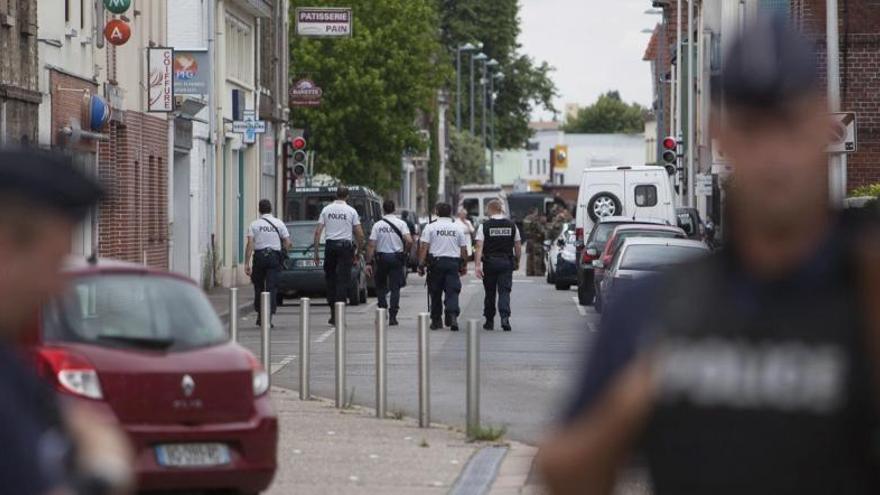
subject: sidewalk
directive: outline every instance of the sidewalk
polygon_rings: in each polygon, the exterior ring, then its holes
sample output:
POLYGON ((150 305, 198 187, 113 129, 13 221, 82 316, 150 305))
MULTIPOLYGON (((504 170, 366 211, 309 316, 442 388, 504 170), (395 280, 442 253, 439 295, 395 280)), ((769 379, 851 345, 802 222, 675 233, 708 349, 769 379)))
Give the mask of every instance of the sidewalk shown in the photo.
MULTIPOLYGON (((225 322, 228 320, 229 310, 230 289, 223 287, 215 287, 205 293, 221 320, 225 322)), ((253 311, 253 287, 250 285, 238 286, 238 297, 239 315, 243 316, 253 311)))
MULTIPOLYGON (((468 443, 462 433, 451 428, 439 425, 422 430, 412 418, 377 420, 371 410, 358 407, 339 411, 327 400, 300 401, 296 392, 276 387, 271 391, 280 423, 279 469, 267 495, 286 495, 292 493, 327 494, 446 494, 453 488, 473 455, 488 444, 468 443)), ((534 449, 514 443, 497 472, 492 473, 495 484, 490 491, 472 494, 490 493, 502 495, 536 492, 523 489, 531 464, 534 449)))

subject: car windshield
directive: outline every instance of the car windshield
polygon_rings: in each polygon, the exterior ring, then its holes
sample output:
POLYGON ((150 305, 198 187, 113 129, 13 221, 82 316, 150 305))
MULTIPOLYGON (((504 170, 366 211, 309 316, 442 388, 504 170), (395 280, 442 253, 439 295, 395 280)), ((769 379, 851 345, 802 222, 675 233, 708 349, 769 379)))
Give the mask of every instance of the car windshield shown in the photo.
POLYGON ((615 253, 623 243, 626 238, 636 237, 647 238, 682 238, 681 234, 673 231, 663 230, 655 230, 648 229, 644 230, 627 230, 619 232, 616 236, 612 248, 611 253, 615 253))
POLYGON ((623 270, 648 271, 656 271, 664 269, 670 266, 690 260, 706 254, 705 250, 696 247, 657 245, 631 245, 623 253, 619 268, 623 270))
POLYGON ((601 248, 605 246, 615 228, 621 224, 608 222, 606 223, 601 223, 597 224, 591 243, 601 248))
MULTIPOLYGON (((314 242, 314 233, 316 228, 316 224, 310 223, 305 224, 288 224, 288 229, 291 236, 291 241, 295 248, 305 248, 311 246, 314 242)), ((322 231, 321 241, 323 242, 325 233, 322 231)))
POLYGON ((210 304, 199 288, 186 282, 168 277, 131 274, 105 274, 74 278, 64 293, 47 305, 45 312, 45 340, 52 342, 72 342, 114 347, 127 347, 160 350, 186 350, 214 345, 227 341, 227 335, 221 322, 210 304))

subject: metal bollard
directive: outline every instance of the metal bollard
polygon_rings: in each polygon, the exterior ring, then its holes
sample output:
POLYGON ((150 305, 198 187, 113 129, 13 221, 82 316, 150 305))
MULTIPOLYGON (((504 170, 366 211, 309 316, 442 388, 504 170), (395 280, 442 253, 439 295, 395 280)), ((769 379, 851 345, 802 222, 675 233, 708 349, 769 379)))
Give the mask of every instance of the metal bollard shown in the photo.
POLYGON ((376 312, 376 416, 381 419, 385 418, 386 414, 387 388, 386 365, 387 343, 386 339, 387 321, 387 314, 388 310, 384 308, 378 308, 376 312))
POLYGON ((270 300, 271 296, 270 292, 261 292, 261 356, 263 366, 269 377, 270 384, 272 374, 271 365, 270 342, 271 308, 270 300))
POLYGON ((336 408, 342 408, 345 404, 346 383, 345 362, 346 357, 345 346, 345 334, 346 328, 345 315, 346 304, 343 302, 336 302, 335 307, 336 337, 335 341, 336 345, 336 408))
POLYGON ((419 427, 426 428, 430 426, 430 402, 429 359, 429 343, 428 334, 429 320, 430 314, 421 312, 418 316, 418 348, 419 402, 419 427))
POLYGON ((467 420, 467 434, 469 438, 473 438, 474 433, 480 428, 480 345, 479 320, 468 320, 468 327, 467 354, 467 410, 466 414, 467 420))
POLYGON ((234 342, 238 342, 238 288, 230 288, 229 309, 228 317, 229 319, 228 323, 231 341, 234 342))
POLYGON ((311 398, 310 393, 310 380, 309 376, 310 366, 309 358, 310 350, 310 298, 300 298, 300 305, 301 310, 300 319, 300 400, 308 400, 311 398))

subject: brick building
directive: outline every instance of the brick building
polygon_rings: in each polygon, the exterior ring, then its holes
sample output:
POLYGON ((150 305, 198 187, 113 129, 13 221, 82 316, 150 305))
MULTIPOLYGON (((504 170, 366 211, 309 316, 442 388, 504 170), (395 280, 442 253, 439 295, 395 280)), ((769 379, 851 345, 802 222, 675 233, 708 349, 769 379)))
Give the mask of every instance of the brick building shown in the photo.
POLYGON ((0 81, 0 144, 36 143, 38 130, 38 107, 42 99, 38 88, 37 39, 37 0, 1 0, 0 5, 0 81))

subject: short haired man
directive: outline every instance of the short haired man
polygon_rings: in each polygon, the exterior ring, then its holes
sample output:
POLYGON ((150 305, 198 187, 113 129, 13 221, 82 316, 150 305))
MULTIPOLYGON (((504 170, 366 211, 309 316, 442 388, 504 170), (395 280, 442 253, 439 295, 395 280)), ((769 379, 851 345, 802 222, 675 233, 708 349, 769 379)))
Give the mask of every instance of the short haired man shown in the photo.
POLYGON ((247 240, 245 260, 245 273, 251 277, 254 288, 254 306, 257 313, 257 326, 261 324, 263 315, 261 313, 261 293, 265 291, 270 293, 271 307, 271 315, 275 314, 277 309, 278 287, 278 282, 284 261, 284 249, 290 249, 292 245, 287 227, 282 221, 272 215, 272 203, 267 199, 262 199, 258 205, 260 217, 251 223, 247 233, 247 240))
POLYGON ((483 328, 487 330, 493 330, 496 311, 496 293, 497 295, 497 310, 500 315, 502 330, 511 331, 510 317, 511 313, 510 298, 513 282, 513 273, 519 265, 521 254, 521 237, 515 223, 505 217, 502 203, 498 200, 491 200, 487 205, 488 219, 479 226, 476 235, 475 269, 477 277, 482 279, 485 291, 484 308, 485 322, 483 328))
MULTIPOLYGON (((336 200, 321 211, 319 218, 319 222, 314 235, 314 246, 320 245, 321 234, 325 231, 325 241, 324 268, 327 290, 327 299, 331 309, 329 325, 335 325, 335 302, 346 302, 350 289, 352 268, 359 249, 365 239, 359 216, 356 210, 346 203, 350 193, 347 187, 339 186, 336 192, 336 200)), ((320 264, 320 257, 316 247, 314 257, 316 264, 320 264)))
POLYGON ((125 436, 114 423, 93 411, 92 405, 75 400, 64 400, 34 372, 35 363, 26 362, 20 344, 28 325, 39 313, 41 305, 64 289, 64 279, 60 274, 65 258, 69 253, 74 230, 103 194, 99 185, 81 173, 69 158, 37 151, 0 150, 0 399, 0 492, 19 495, 41 495, 78 493, 127 493, 133 472, 132 453, 125 436), (98 492, 102 485, 106 491, 98 492))
POLYGON ((412 243, 412 239, 409 228, 405 222, 394 214, 396 206, 393 200, 386 200, 383 204, 384 216, 372 226, 367 249, 367 273, 369 277, 375 275, 375 284, 379 308, 389 308, 389 326, 398 326, 397 316, 399 311, 400 289, 405 275, 406 263, 406 255, 412 243), (388 293, 390 289, 390 309, 388 303, 388 293))
POLYGON ((426 226, 420 239, 419 262, 419 272, 423 277, 429 269, 429 290, 431 302, 431 330, 443 329, 445 315, 445 324, 453 331, 459 331, 457 320, 460 313, 459 296, 462 287, 460 277, 467 274, 467 238, 462 227, 453 221, 451 204, 441 202, 436 205, 437 220, 426 226))
POLYGON ((880 494, 877 444, 880 322, 880 262, 877 245, 880 224, 875 214, 860 219, 855 212, 833 213, 829 203, 826 147, 830 140, 830 124, 812 45, 793 32, 786 19, 761 20, 732 42, 720 78, 723 112, 716 106, 712 131, 733 168, 733 181, 727 193, 727 249, 624 292, 606 311, 566 426, 546 444, 537 461, 554 493, 611 493, 616 475, 638 446, 650 469, 654 494, 880 494))

